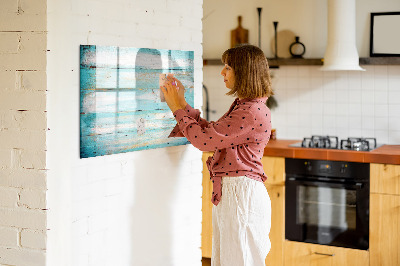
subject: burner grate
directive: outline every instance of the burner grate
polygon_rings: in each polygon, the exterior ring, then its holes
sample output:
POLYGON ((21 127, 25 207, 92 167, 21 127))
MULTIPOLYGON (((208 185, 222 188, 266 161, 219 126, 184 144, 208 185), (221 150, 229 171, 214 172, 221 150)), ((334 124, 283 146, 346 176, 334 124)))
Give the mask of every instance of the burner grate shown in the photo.
POLYGON ((334 136, 322 136, 314 135, 310 138, 304 138, 302 142, 302 147, 315 148, 323 148, 338 149, 338 137, 334 136))
POLYGON ((341 149, 349 150, 364 151, 368 151, 372 149, 375 149, 377 146, 376 138, 347 138, 349 139, 345 139, 341 140, 341 149))

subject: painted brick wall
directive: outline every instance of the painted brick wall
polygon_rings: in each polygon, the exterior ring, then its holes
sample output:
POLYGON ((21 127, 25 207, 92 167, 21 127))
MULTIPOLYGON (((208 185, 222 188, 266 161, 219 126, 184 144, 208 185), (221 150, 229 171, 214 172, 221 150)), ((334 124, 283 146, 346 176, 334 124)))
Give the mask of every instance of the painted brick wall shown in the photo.
POLYGON ((33 4, 28 1, 5 0, 0 2, 0 265, 44 265, 46 258, 46 188, 46 79, 46 0, 38 0, 33 4))
POLYGON ((49 131, 47 137, 48 151, 47 162, 49 170, 48 179, 48 241, 47 264, 60 266, 81 265, 201 265, 201 182, 202 174, 201 153, 189 145, 84 159, 79 159, 79 44, 86 44, 185 50, 195 50, 195 107, 201 106, 202 62, 202 0, 149 0, 145 1, 117 0, 56 0, 48 2, 48 88, 48 123, 49 131))

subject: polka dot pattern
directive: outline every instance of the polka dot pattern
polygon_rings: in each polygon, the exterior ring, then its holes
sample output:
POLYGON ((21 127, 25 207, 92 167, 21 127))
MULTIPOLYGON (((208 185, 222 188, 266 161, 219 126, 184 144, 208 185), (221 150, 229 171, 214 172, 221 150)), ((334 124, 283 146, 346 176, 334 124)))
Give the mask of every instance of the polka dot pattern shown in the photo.
POLYGON ((200 117, 200 111, 192 108, 188 104, 184 110, 180 109, 175 112, 174 116, 178 123, 170 135, 170 137, 185 136, 191 143, 195 147, 203 151, 215 151, 213 156, 207 160, 207 166, 210 173, 210 178, 213 184, 213 191, 212 200, 213 204, 217 205, 221 199, 222 194, 221 187, 221 181, 224 176, 245 176, 263 182, 267 179, 261 163, 264 149, 268 142, 271 125, 270 111, 265 105, 267 98, 258 98, 256 99, 236 99, 232 104, 229 110, 217 122, 209 122, 200 117))

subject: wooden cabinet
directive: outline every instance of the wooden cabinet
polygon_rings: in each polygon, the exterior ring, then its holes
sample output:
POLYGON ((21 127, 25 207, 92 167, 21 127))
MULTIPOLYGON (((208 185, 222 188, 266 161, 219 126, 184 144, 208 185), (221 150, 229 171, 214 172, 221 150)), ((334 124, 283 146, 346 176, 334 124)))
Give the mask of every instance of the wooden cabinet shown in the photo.
POLYGON ((289 241, 285 241, 284 246, 285 246, 284 251, 285 255, 284 266, 347 266, 364 266, 369 265, 369 255, 368 251, 329 246, 320 245, 297 242, 289 241))
POLYGON ((370 189, 371 193, 378 193, 396 195, 400 195, 400 165, 380 164, 374 164, 370 163, 370 189))
POLYGON ((378 164, 371 164, 371 173, 370 177, 371 181, 370 212, 370 266, 400 265, 400 183, 400 165, 378 164))
POLYGON ((270 157, 264 156, 262 159, 263 168, 268 178, 265 183, 271 202, 271 230, 269 235, 271 243, 271 249, 266 259, 266 266, 270 266, 283 265, 284 236, 285 232, 285 224, 284 220, 285 216, 285 186, 284 188, 285 180, 285 159, 281 157, 270 157))
POLYGON ((212 191, 212 184, 210 180, 210 175, 206 163, 208 157, 214 154, 210 152, 204 152, 202 156, 203 166, 203 179, 202 184, 203 188, 202 197, 202 228, 201 241, 202 257, 211 258, 212 250, 212 207, 213 205, 211 201, 212 191))
POLYGON ((285 210, 284 206, 285 190, 284 186, 271 185, 265 184, 271 201, 271 230, 269 236, 271 243, 271 249, 268 254, 266 258, 266 266, 270 266, 283 265, 284 236, 285 232, 285 227, 284 219, 285 215, 284 210, 285 210))

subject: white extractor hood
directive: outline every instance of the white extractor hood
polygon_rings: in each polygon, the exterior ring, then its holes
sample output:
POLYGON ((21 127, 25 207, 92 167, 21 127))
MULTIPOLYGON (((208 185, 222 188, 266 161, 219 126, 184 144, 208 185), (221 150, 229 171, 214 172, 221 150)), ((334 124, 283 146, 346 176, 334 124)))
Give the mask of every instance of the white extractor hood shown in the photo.
POLYGON ((327 47, 325 52, 323 65, 320 70, 327 71, 353 70, 362 71, 366 71, 359 66, 359 58, 356 46, 356 22, 355 17, 356 13, 355 6, 356 8, 355 0, 328 0, 328 40, 327 47))

